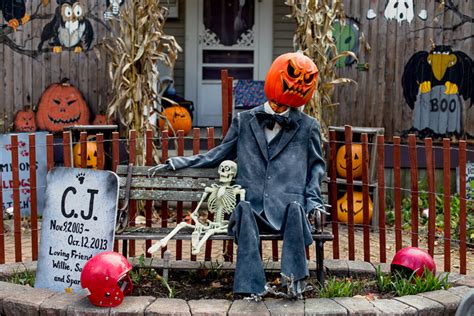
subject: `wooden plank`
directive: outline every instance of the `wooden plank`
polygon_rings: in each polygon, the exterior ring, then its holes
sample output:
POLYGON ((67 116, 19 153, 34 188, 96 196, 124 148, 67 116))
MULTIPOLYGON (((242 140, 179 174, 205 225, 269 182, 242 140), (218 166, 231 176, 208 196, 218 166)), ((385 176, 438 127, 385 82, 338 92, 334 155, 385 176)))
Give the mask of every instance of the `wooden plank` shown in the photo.
POLYGON ((428 215, 428 251, 431 256, 434 256, 435 237, 436 213, 435 180, 434 159, 433 155, 432 142, 432 138, 425 138, 424 142, 425 146, 426 166, 427 171, 428 191, 428 206, 429 210, 428 215))
MULTIPOLYGON (((193 131, 193 155, 195 155, 199 154, 200 150, 200 129, 198 128, 194 128, 193 131)), ((197 202, 192 202, 190 212, 193 212, 196 208, 198 204, 197 202)), ((192 262, 197 260, 197 258, 195 254, 194 256, 190 250, 191 256, 190 258, 192 262)), ((192 249, 192 245, 190 245, 191 250, 192 249)), ((225 254, 225 249, 224 252, 225 254)))
MULTIPOLYGON (((165 178, 148 178, 142 177, 140 178, 132 178, 131 183, 131 188, 158 189, 169 189, 198 190, 202 190, 206 187, 219 182, 216 180, 188 178, 169 177, 165 178)), ((123 190, 125 187, 127 178, 124 176, 120 178, 120 186, 123 190)))
MULTIPOLYGON (((168 152, 169 138, 168 131, 163 131, 162 134, 162 163, 166 162, 168 158, 168 152)), ((162 201, 161 206, 161 216, 162 222, 161 220, 162 227, 167 227, 168 225, 168 220, 169 216, 168 211, 168 205, 166 201, 162 201)), ((162 256, 165 250, 166 249, 162 249, 162 256)), ((149 173, 148 172, 144 170, 147 174, 149 173)))
POLYGON ((371 261, 370 256, 370 237, 369 204, 369 173, 368 169, 369 161, 368 140, 368 136, 365 132, 361 135, 362 151, 362 179, 363 187, 362 185, 363 205, 363 216, 364 220, 363 233, 364 260, 364 261, 369 262, 371 261))
MULTIPOLYGON (((4 264, 5 262, 5 237, 4 220, 3 216, 0 216, 0 264, 4 264)), ((0 204, 3 208, 3 177, 1 172, 0 175, 0 204)))
MULTIPOLYGON (((159 240, 163 238, 171 232, 173 228, 161 228, 157 227, 147 228, 135 228, 129 227, 122 233, 114 235, 116 239, 131 240, 133 239, 138 240, 143 240, 148 239, 155 240, 159 240)), ((191 240, 192 236, 193 228, 184 228, 177 233, 173 238, 175 240, 191 240)), ((333 239, 333 235, 329 232, 324 232, 317 234, 312 234, 313 240, 320 240, 329 241, 333 239)), ((280 234, 263 233, 259 235, 261 240, 283 240, 283 236, 280 234)), ((226 234, 215 234, 210 237, 211 240, 232 240, 234 236, 230 236, 226 234)))
MULTIPOLYGON (((119 156, 119 145, 120 147, 119 133, 117 132, 113 132, 112 135, 112 171, 116 171, 119 164, 120 159, 119 156)), ((119 245, 117 240, 115 240, 114 243, 114 251, 117 252, 119 251, 119 245)))
POLYGON ((99 170, 103 170, 105 165, 105 161, 104 142, 104 136, 102 133, 98 133, 99 134, 96 134, 97 154, 97 169, 99 170))
MULTIPOLYGON (((184 154, 184 132, 180 129, 177 134, 178 139, 177 154, 179 156, 183 156, 184 154)), ((176 222, 177 224, 182 222, 183 220, 183 201, 179 200, 178 200, 176 208, 176 222)), ((176 245, 176 260, 182 260, 182 242, 177 240, 176 245)))
POLYGON ((69 131, 65 132, 63 132, 63 146, 64 162, 64 166, 67 167, 72 167, 71 154, 71 132, 69 131))
POLYGON ((30 198, 31 212, 30 216, 31 228, 31 242, 32 260, 35 261, 38 259, 38 217, 37 194, 37 179, 36 174, 37 170, 36 165, 36 141, 35 134, 29 134, 29 145, 30 183, 30 198))
POLYGON ((354 193, 353 181, 352 158, 352 131, 351 126, 347 125, 345 127, 345 131, 346 167, 346 177, 347 183, 346 188, 347 200, 348 222, 348 256, 349 260, 355 260, 355 246, 354 223, 354 198, 353 191, 354 193))
MULTIPOLYGON (((134 165, 136 164, 136 153, 137 137, 137 133, 134 129, 129 132, 129 164, 134 165)), ((137 208, 137 204, 136 201, 131 200, 129 203, 129 227, 134 227, 135 225, 135 221, 137 208)), ((134 241, 130 241, 129 248, 129 256, 135 256, 135 243, 134 241)))
POLYGON ((403 246, 402 237, 402 223, 401 200, 401 171, 400 167, 401 163, 400 158, 400 137, 394 135, 393 140, 393 145, 394 177, 394 202, 395 224, 395 245, 396 251, 400 250, 403 246))
POLYGON ((54 166, 54 138, 52 134, 48 134, 47 136, 46 134, 46 140, 47 160, 47 171, 50 171, 54 166))
POLYGON ((459 189, 460 203, 459 226, 459 236, 460 244, 459 248, 460 264, 460 274, 466 274, 467 272, 466 265, 467 267, 467 262, 466 234, 467 227, 466 200, 466 141, 462 139, 459 143, 459 189))
MULTIPOLYGON (((207 178, 211 178, 216 179, 220 176, 218 176, 217 168, 184 168, 186 169, 173 170, 161 169, 156 172, 154 178, 161 177, 184 177, 207 178)), ((149 176, 149 166, 133 166, 132 171, 132 176, 149 176)), ((127 176, 128 165, 119 165, 117 168, 117 174, 120 176, 127 176)))
POLYGON ((408 137, 408 144, 410 165, 411 185, 411 247, 418 247, 418 229, 419 223, 418 216, 419 218, 418 188, 418 174, 416 144, 416 135, 411 133, 408 137))
MULTIPOLYGON (((87 149, 87 132, 80 132, 80 142, 79 140, 81 150, 80 152, 81 156, 80 167, 83 168, 87 168, 87 161, 88 159, 87 154, 88 156, 87 149)), ((73 165, 75 166, 73 167, 79 167, 77 166, 73 165)))
POLYGON ((385 189, 384 166, 384 135, 377 135, 377 178, 378 184, 379 220, 379 244, 380 258, 380 262, 385 263, 386 261, 386 246, 385 211, 385 189))
POLYGON ((450 138, 443 138, 443 171, 444 175, 443 178, 444 188, 443 192, 444 200, 444 205, 443 209, 444 213, 444 272, 451 272, 451 259, 450 245, 451 241, 450 228, 451 219, 450 200, 450 183, 451 179, 450 168, 450 138))
MULTIPOLYGON (((145 138, 146 150, 146 166, 153 166, 153 130, 147 130, 145 135, 146 139, 145 138)), ((145 201, 145 227, 152 227, 153 201, 145 201)), ((146 257, 151 257, 151 254, 147 251, 151 246, 151 240, 146 240, 145 245, 145 249, 146 257)))
POLYGON ((228 82, 227 77, 228 79, 228 72, 226 69, 222 69, 221 72, 221 84, 222 116, 222 133, 223 137, 225 136, 227 132, 229 127, 228 110, 229 106, 228 105, 228 95, 229 91, 228 82))
POLYGON ((15 255, 15 262, 22 262, 22 254, 21 231, 21 219, 20 196, 19 166, 19 158, 18 135, 11 135, 12 155, 12 170, 13 192, 13 205, 14 213, 13 217, 14 223, 14 233, 15 255))
MULTIPOLYGON (((330 177, 329 188, 329 194, 331 209, 333 210, 337 210, 337 196, 336 167, 337 169, 336 162, 336 130, 329 130, 329 149, 330 147, 329 156, 329 173, 330 177)), ((333 259, 339 259, 339 237, 337 213, 336 211, 332 211, 332 231, 334 235, 333 246, 333 259)))
MULTIPOLYGON (((207 129, 207 149, 210 150, 215 147, 214 138, 214 128, 210 127, 208 128, 207 129)), ((205 250, 205 260, 211 260, 212 246, 212 242, 213 241, 210 240, 206 241, 205 250)), ((213 221, 213 214, 209 214, 209 219, 213 221)))

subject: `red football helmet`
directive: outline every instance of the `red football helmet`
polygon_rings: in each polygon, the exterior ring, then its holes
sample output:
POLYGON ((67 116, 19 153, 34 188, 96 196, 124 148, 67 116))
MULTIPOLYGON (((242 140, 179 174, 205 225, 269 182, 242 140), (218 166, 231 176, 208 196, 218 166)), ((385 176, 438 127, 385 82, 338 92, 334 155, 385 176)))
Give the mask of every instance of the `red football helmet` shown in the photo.
POLYGON ((91 303, 97 306, 110 307, 116 307, 122 303, 124 296, 132 292, 133 286, 129 273, 132 267, 125 257, 116 252, 109 251, 100 253, 96 255, 87 261, 81 273, 81 284, 82 288, 87 289, 90 293, 88 297, 91 303))
POLYGON ((436 265, 434 259, 425 251, 419 248, 415 247, 405 247, 407 248, 400 249, 395 255, 392 261, 391 266, 391 271, 393 272, 397 271, 410 274, 416 271, 416 275, 422 277, 425 268, 430 271, 434 274, 436 273, 436 265))

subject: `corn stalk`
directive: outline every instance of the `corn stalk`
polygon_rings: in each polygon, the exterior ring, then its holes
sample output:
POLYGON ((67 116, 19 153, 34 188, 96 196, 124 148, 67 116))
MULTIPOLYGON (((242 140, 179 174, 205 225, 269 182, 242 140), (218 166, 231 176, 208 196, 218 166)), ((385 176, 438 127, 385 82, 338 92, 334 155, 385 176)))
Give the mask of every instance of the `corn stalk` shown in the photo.
POLYGON ((327 128, 330 124, 336 104, 332 100, 335 85, 351 83, 356 83, 352 79, 344 78, 337 78, 336 69, 335 65, 340 58, 351 56, 357 60, 357 56, 352 52, 346 51, 342 52, 338 52, 333 34, 333 24, 338 21, 344 26, 345 18, 343 0, 286 0, 285 4, 289 6, 291 10, 290 18, 294 18, 296 22, 296 28, 293 39, 294 49, 301 51, 315 62, 319 70, 319 74, 318 87, 312 99, 305 105, 305 112, 319 120, 321 123, 323 135, 327 137, 327 128))
POLYGON ((129 0, 122 9, 120 19, 111 19, 112 27, 111 36, 103 41, 96 51, 100 57, 100 47, 104 47, 110 60, 108 68, 110 77, 112 81, 112 93, 113 97, 107 108, 108 117, 117 117, 125 128, 124 132, 127 137, 130 130, 136 130, 138 134, 137 147, 137 163, 143 164, 143 136, 146 130, 155 127, 149 123, 148 116, 153 112, 161 113, 162 109, 157 88, 159 76, 156 65, 159 60, 170 66, 174 66, 178 53, 181 49, 174 37, 165 34, 164 27, 167 13, 166 9, 159 4, 160 0, 129 0))

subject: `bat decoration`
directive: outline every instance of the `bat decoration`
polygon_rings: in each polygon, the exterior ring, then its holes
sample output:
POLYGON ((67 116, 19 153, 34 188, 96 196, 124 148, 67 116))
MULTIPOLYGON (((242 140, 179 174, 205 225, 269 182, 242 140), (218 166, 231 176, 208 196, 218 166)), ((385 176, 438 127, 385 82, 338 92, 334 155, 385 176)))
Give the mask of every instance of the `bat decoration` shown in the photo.
POLYGON ((474 99, 474 64, 471 58, 463 52, 453 50, 451 46, 441 46, 436 46, 429 52, 424 51, 416 52, 406 64, 402 78, 403 95, 409 107, 414 110, 414 128, 418 130, 429 129, 436 134, 443 135, 450 133, 460 134, 462 130, 461 123, 462 99, 471 101, 468 105, 472 106, 474 99))

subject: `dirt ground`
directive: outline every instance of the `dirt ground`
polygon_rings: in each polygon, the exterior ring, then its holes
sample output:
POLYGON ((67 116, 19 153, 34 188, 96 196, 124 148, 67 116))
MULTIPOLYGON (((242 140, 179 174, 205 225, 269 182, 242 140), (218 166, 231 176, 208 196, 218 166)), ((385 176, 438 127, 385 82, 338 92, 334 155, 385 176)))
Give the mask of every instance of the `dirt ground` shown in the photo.
MULTIPOLYGON (((32 256, 31 243, 31 232, 25 228, 22 232, 22 261, 31 261, 32 256)), ((347 226, 340 224, 339 231, 340 259, 348 259, 348 239, 347 226)), ((5 254, 7 263, 15 262, 15 254, 14 237, 12 232, 5 233, 5 254)), ((371 232, 370 239, 371 262, 380 262, 380 254, 379 237, 378 232, 371 232)), ((387 262, 390 262, 395 253, 395 234, 392 227, 387 227, 386 242, 387 262)), ((363 230, 356 228, 355 235, 355 260, 363 260, 364 247, 363 242, 363 230)), ((442 271, 444 266, 444 253, 442 241, 437 240, 435 248, 435 259, 438 271, 442 271)), ((459 273, 459 247, 453 243, 451 250, 451 272, 459 273)), ((474 248, 468 248, 467 255, 467 272, 470 276, 474 274, 474 248)), ((223 247, 222 242, 214 242, 212 254, 213 260, 222 260, 223 256, 222 251, 223 247)), ((271 257, 271 242, 264 242, 263 247, 263 259, 268 261, 271 257)), ((329 259, 333 258, 333 247, 332 242, 327 242, 325 246, 325 258, 329 259)), ((190 260, 190 245, 186 240, 183 244, 183 259, 190 260)), ((136 247, 136 257, 145 252, 145 246, 143 242, 137 242, 136 247)), ((403 246, 409 246, 411 242, 411 238, 409 232, 404 232, 403 237, 403 246)), ((420 238, 419 243, 419 247, 427 250, 427 238, 420 238)), ((174 242, 170 241, 168 249, 175 249, 174 242)), ((310 250, 311 257, 314 258, 314 249, 313 246, 310 250)), ((331 227, 327 226, 324 230, 331 231, 331 227)), ((203 259, 203 253, 197 259, 203 259)), ((278 246, 281 248, 281 241, 278 246)))

